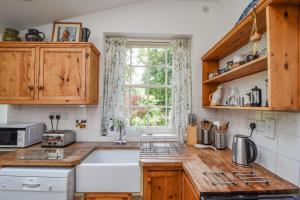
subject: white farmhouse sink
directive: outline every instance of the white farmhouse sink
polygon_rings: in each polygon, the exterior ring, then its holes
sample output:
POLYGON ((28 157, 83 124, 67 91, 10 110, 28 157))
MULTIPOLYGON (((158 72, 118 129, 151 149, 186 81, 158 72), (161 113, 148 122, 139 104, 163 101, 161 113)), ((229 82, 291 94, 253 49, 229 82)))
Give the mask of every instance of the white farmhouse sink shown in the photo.
POLYGON ((139 164, 139 150, 96 150, 89 155, 81 164, 77 165, 76 170, 76 191, 79 192, 140 192, 140 188, 141 170, 139 164))

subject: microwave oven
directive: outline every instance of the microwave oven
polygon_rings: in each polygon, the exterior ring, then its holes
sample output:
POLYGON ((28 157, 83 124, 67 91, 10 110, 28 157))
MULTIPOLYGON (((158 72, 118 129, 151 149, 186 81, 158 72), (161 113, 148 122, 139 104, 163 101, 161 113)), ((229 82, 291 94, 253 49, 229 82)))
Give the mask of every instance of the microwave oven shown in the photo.
POLYGON ((44 123, 1 123, 0 126, 0 148, 3 147, 16 147, 18 148, 25 147, 41 142, 44 129, 45 126, 44 123))

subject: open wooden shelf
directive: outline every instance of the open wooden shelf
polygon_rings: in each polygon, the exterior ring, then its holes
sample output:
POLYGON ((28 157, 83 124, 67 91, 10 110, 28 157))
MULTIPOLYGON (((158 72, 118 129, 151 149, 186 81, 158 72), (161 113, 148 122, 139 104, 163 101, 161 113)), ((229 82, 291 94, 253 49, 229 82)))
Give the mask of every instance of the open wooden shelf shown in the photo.
MULTIPOLYGON (((252 28, 253 22, 253 18, 251 14, 254 14, 252 13, 251 13, 235 26, 216 44, 202 57, 203 62, 204 61, 213 61, 211 60, 217 61, 231 54, 245 45, 249 42, 250 34, 252 28)), ((262 34, 266 32, 266 7, 269 2, 267 1, 262 1, 257 7, 256 9, 257 13, 257 22, 258 32, 262 34)))
POLYGON ((233 106, 229 106, 223 105, 225 106, 203 106, 203 108, 218 109, 226 109, 241 110, 252 110, 263 111, 267 111, 271 109, 268 107, 245 107, 233 106))
POLYGON ((299 81, 300 77, 299 68, 300 70, 300 56, 299 52, 300 42, 300 25, 299 21, 300 17, 300 0, 261 0, 256 8, 258 32, 261 34, 266 33, 267 52, 267 56, 255 60, 238 67, 230 71, 210 79, 208 79, 210 73, 215 72, 220 69, 220 61, 225 58, 234 53, 249 43, 251 30, 253 23, 253 11, 235 26, 202 57, 202 107, 210 109, 225 109, 248 110, 294 111, 300 111, 300 97, 299 93, 300 87, 299 81), (210 95, 215 92, 219 84, 227 82, 258 73, 263 71, 267 71, 268 85, 268 99, 269 107, 246 107, 224 106, 210 106, 210 95))
POLYGON ((267 70, 268 66, 267 60, 267 56, 266 56, 259 58, 250 62, 233 69, 232 70, 220 75, 210 79, 203 82, 205 84, 212 84, 219 83, 219 84, 223 83, 240 78, 257 73, 263 71, 267 70))

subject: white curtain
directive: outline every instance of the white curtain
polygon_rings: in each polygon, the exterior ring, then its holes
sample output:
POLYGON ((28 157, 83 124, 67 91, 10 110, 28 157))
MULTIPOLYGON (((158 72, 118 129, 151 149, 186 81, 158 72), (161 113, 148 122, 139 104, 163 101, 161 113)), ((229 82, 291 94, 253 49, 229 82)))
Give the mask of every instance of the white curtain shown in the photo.
POLYGON ((109 123, 110 119, 114 120, 118 119, 119 120, 125 121, 125 110, 124 99, 125 95, 124 82, 125 78, 124 73, 125 73, 126 51, 126 45, 127 41, 126 38, 106 38, 105 55, 105 69, 104 92, 103 108, 102 121, 102 134, 106 135, 109 128, 109 123))
MULTIPOLYGON (((188 122, 188 114, 191 113, 191 94, 192 90, 191 77, 191 41, 187 39, 175 39, 173 42, 173 48, 174 54, 173 59, 174 65, 172 73, 173 93, 172 97, 173 104, 173 108, 172 117, 173 127, 180 132, 180 131, 188 122)), ((179 137, 183 137, 183 135, 179 135, 179 137)))

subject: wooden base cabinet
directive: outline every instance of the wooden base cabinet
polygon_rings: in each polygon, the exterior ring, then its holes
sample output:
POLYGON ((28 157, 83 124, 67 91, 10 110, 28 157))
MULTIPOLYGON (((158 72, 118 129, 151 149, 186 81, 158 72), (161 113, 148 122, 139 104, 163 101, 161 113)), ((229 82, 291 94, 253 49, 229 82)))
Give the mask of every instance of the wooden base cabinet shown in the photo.
POLYGON ((100 52, 90 43, 54 43, 20 42, 0 42, 0 76, 1 80, 0 91, 0 103, 3 104, 98 104, 99 72, 99 64, 100 52))
POLYGON ((199 200, 200 198, 200 193, 199 193, 195 190, 193 185, 189 178, 185 173, 183 176, 183 180, 182 184, 184 185, 182 185, 183 191, 182 200, 199 200))
POLYGON ((143 194, 144 200, 181 200, 182 198, 182 174, 183 172, 181 168, 175 168, 177 167, 173 168, 144 168, 143 181, 143 194))
POLYGON ((131 194, 127 193, 86 193, 85 196, 84 200, 132 200, 131 194))

